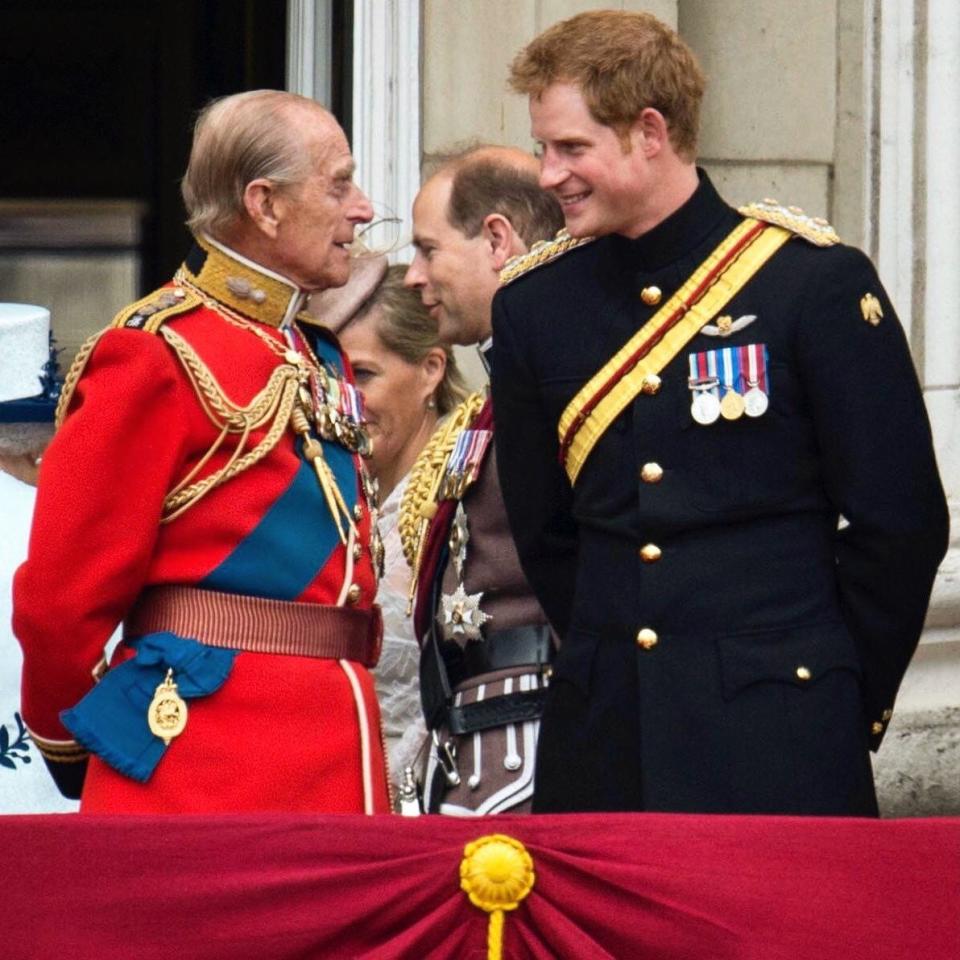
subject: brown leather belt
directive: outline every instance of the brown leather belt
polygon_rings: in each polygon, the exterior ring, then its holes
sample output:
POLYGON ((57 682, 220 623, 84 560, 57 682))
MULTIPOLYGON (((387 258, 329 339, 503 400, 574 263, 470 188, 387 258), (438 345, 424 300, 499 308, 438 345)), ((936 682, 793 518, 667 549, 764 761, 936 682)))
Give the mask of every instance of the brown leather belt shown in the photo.
POLYGON ((146 588, 124 620, 124 639, 167 631, 212 646, 253 652, 351 660, 372 668, 379 660, 382 636, 382 619, 379 605, 365 610, 326 605, 283 601, 174 585, 146 588))

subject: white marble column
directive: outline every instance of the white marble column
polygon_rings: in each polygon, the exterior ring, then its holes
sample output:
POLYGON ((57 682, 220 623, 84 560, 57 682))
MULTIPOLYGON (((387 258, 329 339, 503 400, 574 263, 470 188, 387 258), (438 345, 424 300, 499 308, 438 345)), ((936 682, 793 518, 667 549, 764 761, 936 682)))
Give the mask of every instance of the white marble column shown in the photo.
POLYGON ((875 764, 882 809, 890 816, 957 812, 960 801, 956 785, 960 782, 960 327, 956 316, 960 303, 960 177, 960 5, 954 0, 865 0, 864 70, 869 136, 865 185, 866 236, 884 282, 908 330, 931 421, 941 474, 951 508, 952 532, 950 548, 938 574, 921 643, 903 682, 894 718, 875 764))
POLYGON ((364 235, 368 245, 378 249, 391 248, 390 259, 396 261, 398 250, 409 241, 411 207, 420 184, 420 0, 354 0, 353 152, 358 164, 356 180, 372 200, 377 218, 385 222, 364 235))
POLYGON ((332 80, 331 59, 332 29, 332 0, 288 0, 287 77, 287 90, 314 99, 328 107, 331 102, 332 80))

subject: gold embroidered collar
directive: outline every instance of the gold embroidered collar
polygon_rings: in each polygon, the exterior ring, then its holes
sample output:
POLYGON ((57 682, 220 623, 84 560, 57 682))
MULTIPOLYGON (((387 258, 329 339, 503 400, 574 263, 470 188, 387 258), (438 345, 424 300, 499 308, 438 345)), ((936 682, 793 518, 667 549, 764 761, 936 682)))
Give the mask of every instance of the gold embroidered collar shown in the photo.
POLYGON ((195 245, 188 255, 181 268, 186 280, 219 302, 249 318, 277 328, 289 324, 304 307, 307 294, 286 278, 246 258, 206 235, 195 236, 195 245))

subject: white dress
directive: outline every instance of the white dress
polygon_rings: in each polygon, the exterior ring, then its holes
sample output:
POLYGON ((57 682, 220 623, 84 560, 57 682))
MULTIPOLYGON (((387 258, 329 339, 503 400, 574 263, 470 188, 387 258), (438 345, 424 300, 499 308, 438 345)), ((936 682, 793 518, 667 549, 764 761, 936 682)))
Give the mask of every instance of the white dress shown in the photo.
POLYGON ((385 552, 384 575, 379 585, 377 600, 382 609, 384 626, 383 646, 379 662, 372 672, 381 708, 391 781, 395 788, 399 785, 405 766, 411 766, 419 774, 420 758, 427 736, 422 714, 419 691, 419 646, 414 635, 412 618, 406 615, 410 570, 403 555, 398 527, 399 507, 408 480, 404 477, 380 507, 379 524, 385 552))
POLYGON ((65 799, 60 795, 35 745, 29 740, 20 717, 20 679, 22 660, 21 649, 12 632, 12 581, 15 570, 25 560, 36 490, 0 470, 0 814, 75 812, 79 803, 65 799))

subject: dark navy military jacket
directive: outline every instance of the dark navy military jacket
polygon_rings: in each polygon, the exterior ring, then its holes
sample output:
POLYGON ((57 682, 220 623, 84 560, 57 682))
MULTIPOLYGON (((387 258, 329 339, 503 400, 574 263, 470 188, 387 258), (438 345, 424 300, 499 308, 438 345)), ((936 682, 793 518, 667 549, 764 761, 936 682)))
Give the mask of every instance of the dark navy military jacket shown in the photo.
POLYGON ((640 291, 656 285, 665 303, 740 220, 702 173, 698 190, 682 208, 639 240, 610 235, 579 247, 501 288, 494 302, 493 392, 498 460, 505 502, 523 566, 562 642, 541 734, 536 810, 619 809, 840 814, 876 811, 867 746, 878 746, 906 667, 918 641, 935 573, 947 545, 948 517, 923 401, 903 330, 868 258, 847 246, 816 247, 800 237, 790 239, 722 311, 733 319, 756 317, 726 338, 699 334, 663 369, 659 393, 638 396, 595 446, 573 488, 558 461, 557 422, 569 401, 659 307, 642 302, 640 291), (700 425, 692 416, 688 356, 748 344, 766 347, 769 407, 763 415, 700 425), (883 318, 860 304, 868 293, 878 300, 883 318))

